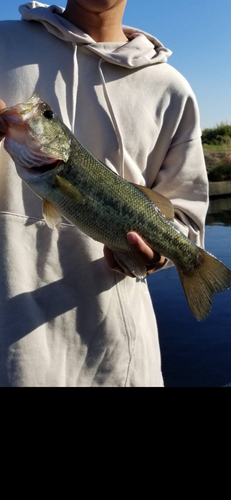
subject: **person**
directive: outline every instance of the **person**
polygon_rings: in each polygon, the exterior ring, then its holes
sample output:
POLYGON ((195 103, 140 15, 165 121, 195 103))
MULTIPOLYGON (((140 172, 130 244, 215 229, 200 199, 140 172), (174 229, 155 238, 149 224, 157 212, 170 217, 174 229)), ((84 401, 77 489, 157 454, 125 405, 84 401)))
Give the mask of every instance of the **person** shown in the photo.
MULTIPOLYGON (((207 179, 200 136, 199 112, 194 93, 185 78, 166 62, 172 53, 154 37, 138 29, 121 25, 127 0, 68 0, 65 9, 32 1, 19 7, 22 17, 21 21, 4 21, 0 23, 0 50, 1 70, 0 87, 1 107, 13 105, 26 100, 35 92, 54 109, 76 136, 93 155, 129 181, 148 186, 170 199, 175 209, 175 225, 195 243, 203 245, 204 227, 208 195, 207 179)), ((1 345, 0 386, 145 387, 163 387, 163 382, 157 324, 146 281, 138 281, 131 278, 127 269, 115 260, 112 252, 64 220, 59 231, 48 229, 41 215, 41 201, 18 177, 14 166, 1 141, 0 156, 0 233, 1 237, 0 262, 1 276, 0 299, 0 339, 1 345)), ((140 252, 147 265, 148 273, 159 271, 171 264, 144 243, 137 233, 131 232, 126 236, 131 247, 140 252)), ((0 116, 0 139, 4 138, 5 126, 0 116)))

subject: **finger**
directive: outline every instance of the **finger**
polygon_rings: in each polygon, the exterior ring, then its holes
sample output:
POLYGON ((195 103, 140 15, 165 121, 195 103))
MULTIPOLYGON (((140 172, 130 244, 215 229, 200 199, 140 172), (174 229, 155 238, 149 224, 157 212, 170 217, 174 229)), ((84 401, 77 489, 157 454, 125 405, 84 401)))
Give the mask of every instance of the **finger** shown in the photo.
POLYGON ((155 257, 153 260, 151 264, 146 264, 147 271, 147 275, 149 275, 153 273, 154 271, 158 270, 163 267, 166 262, 167 259, 163 256, 158 255, 160 254, 155 253, 155 257), (155 261, 156 258, 156 263, 155 261))
POLYGON ((136 251, 141 252, 145 263, 147 267, 147 272, 148 276, 150 274, 164 265, 166 261, 165 257, 160 255, 160 254, 149 247, 139 235, 135 232, 129 232, 127 235, 127 240, 133 250, 136 251))
POLYGON ((4 101, 0 99, 0 110, 5 108, 6 106, 5 102, 4 101))
POLYGON ((154 252, 144 241, 136 232, 129 232, 127 235, 127 240, 133 251, 136 251, 142 253, 144 260, 144 261, 148 263, 154 259, 154 252))
MULTIPOLYGON (((0 141, 3 138, 7 130, 7 126, 3 119, 1 118, 1 114, 0 116, 0 141)), ((0 111, 6 107, 6 106, 4 101, 0 99, 0 111)))

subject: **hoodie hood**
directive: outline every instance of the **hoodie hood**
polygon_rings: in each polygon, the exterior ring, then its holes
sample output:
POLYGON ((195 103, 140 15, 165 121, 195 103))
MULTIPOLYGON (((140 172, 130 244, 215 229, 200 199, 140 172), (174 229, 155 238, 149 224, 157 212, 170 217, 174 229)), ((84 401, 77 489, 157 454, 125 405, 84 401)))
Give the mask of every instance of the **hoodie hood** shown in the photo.
POLYGON ((99 59, 98 64, 98 70, 102 86, 104 97, 116 136, 119 150, 120 161, 119 170, 120 175, 124 178, 125 153, 125 149, 119 123, 114 108, 114 100, 108 89, 103 68, 104 63, 108 63, 132 70, 166 62, 171 52, 167 49, 154 37, 146 33, 131 27, 123 26, 124 32, 129 41, 121 42, 113 42, 97 43, 87 34, 61 16, 65 9, 54 5, 50 6, 39 2, 33 1, 19 7, 19 11, 22 15, 22 19, 28 21, 36 21, 42 23, 49 33, 73 46, 73 72, 72 103, 73 115, 70 121, 72 130, 74 133, 76 118, 76 111, 78 80, 77 53, 81 46, 91 52, 95 53, 99 59))
POLYGON ((163 46, 160 41, 146 32, 127 26, 123 26, 123 30, 125 34, 129 39, 129 43, 111 43, 111 52, 109 49, 110 43, 97 43, 87 34, 60 16, 66 10, 61 7, 53 5, 50 6, 39 2, 33 1, 20 6, 19 11, 23 20, 41 22, 50 33, 63 40, 76 45, 85 45, 88 49, 97 54, 104 60, 114 64, 129 68, 137 68, 154 64, 165 63, 172 52, 163 46))

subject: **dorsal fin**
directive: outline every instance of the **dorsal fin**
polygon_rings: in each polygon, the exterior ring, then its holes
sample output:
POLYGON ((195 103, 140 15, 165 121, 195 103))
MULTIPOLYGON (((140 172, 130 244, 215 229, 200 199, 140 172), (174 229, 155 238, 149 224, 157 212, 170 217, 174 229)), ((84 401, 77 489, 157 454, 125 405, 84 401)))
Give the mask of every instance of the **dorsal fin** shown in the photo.
POLYGON ((169 200, 164 196, 157 192, 152 190, 152 189, 133 183, 129 183, 131 184, 136 188, 140 190, 144 195, 158 207, 162 214, 166 217, 171 221, 174 220, 174 208, 170 200, 169 200))

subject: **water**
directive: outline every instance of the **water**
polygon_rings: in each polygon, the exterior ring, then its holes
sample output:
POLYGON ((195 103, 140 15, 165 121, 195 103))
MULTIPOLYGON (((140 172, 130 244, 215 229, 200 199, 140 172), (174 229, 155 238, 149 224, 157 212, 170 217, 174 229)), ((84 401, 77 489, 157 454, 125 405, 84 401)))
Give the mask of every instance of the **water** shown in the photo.
MULTIPOLYGON (((211 313, 205 321, 199 322, 194 318, 187 304, 177 272, 175 268, 170 268, 155 274, 148 278, 149 287, 158 322, 160 343, 162 356, 162 369, 166 387, 221 387, 231 382, 231 289, 221 293, 215 294, 211 313)), ((206 226, 205 248, 231 268, 231 197, 211 200, 206 226)))

